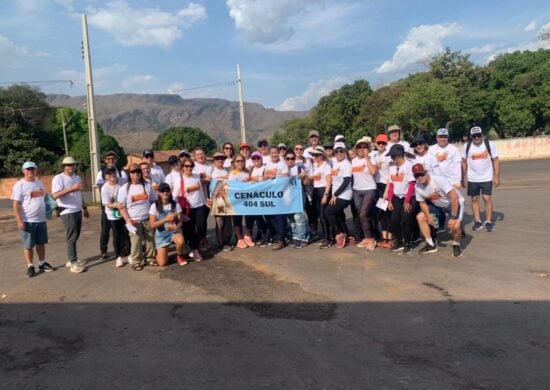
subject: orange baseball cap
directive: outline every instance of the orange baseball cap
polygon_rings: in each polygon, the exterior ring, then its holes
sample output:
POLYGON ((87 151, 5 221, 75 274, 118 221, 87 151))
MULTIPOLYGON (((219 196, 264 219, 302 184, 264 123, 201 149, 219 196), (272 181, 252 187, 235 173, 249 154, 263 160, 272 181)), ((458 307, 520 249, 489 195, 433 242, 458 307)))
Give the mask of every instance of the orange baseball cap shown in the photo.
POLYGON ((375 141, 376 143, 381 142, 389 143, 388 142, 388 136, 385 134, 380 134, 376 137, 375 141))

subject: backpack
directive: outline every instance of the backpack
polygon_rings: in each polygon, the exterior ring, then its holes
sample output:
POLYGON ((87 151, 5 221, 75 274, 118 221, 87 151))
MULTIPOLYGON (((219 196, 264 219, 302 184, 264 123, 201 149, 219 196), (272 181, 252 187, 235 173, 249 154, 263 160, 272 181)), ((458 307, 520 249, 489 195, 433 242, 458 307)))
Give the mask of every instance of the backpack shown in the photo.
MULTIPOLYGON (((486 138, 484 138, 484 143, 487 151, 491 159, 491 161, 493 157, 491 151, 489 140, 486 138)), ((472 142, 473 141, 469 141, 466 145, 466 149, 465 154, 466 160, 468 156, 468 155, 472 142)))

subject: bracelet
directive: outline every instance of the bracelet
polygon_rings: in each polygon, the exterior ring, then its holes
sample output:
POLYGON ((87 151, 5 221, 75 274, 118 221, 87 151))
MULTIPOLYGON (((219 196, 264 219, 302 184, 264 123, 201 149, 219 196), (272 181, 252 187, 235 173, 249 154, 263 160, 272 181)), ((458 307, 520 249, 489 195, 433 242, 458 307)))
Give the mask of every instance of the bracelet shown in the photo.
POLYGON ((458 216, 452 215, 451 215, 449 219, 458 219, 458 216))
POLYGON ((87 206, 84 206, 83 209, 85 212, 87 210, 87 206))

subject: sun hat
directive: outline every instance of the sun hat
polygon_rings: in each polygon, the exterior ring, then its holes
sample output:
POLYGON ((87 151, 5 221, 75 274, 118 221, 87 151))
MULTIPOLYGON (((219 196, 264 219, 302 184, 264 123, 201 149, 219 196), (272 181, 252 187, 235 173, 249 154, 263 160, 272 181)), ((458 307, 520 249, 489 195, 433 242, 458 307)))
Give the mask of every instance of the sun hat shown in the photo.
POLYGON ((60 165, 62 166, 67 165, 73 165, 77 164, 76 160, 72 157, 65 157, 62 161, 60 165))
POLYGON ((346 147, 345 143, 341 142, 336 142, 334 145, 334 149, 344 149, 345 151, 346 147))
POLYGON ((227 156, 223 153, 219 152, 215 152, 217 153, 214 153, 213 158, 215 159, 219 157, 221 158, 224 157, 222 158, 227 158, 227 156))
POLYGON ((241 143, 239 147, 239 149, 247 148, 252 149, 250 145, 247 143, 241 143))
POLYGON ((109 157, 113 157, 118 158, 118 154, 115 151, 111 150, 109 151, 105 154, 105 158, 109 157))
POLYGON ((312 136, 319 137, 319 132, 316 130, 311 130, 309 133, 308 138, 311 138, 312 136))
POLYGON ((358 146, 360 144, 367 144, 372 143, 372 138, 368 136, 364 136, 362 137, 356 141, 355 146, 358 146))
POLYGON ((401 131, 401 130, 400 126, 396 125, 393 125, 389 126, 389 127, 387 131, 389 133, 395 131, 401 131))
POLYGON ((343 135, 340 134, 335 136, 334 141, 335 143, 339 141, 340 141, 344 142, 345 138, 344 135, 343 135))
POLYGON ((286 144, 282 143, 279 143, 277 147, 279 149, 283 148, 286 149, 287 149, 287 148, 286 144))

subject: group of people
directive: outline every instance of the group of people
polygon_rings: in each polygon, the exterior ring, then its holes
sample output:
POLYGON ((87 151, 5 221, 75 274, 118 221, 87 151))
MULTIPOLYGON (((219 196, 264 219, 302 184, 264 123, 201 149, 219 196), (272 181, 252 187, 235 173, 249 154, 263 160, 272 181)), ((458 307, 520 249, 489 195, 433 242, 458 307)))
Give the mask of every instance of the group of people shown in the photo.
MULTIPOLYGON (((282 177, 295 177, 302 182, 303 212, 288 214, 283 210, 274 215, 225 215, 215 212, 216 249, 223 251, 259 246, 279 250, 287 246, 299 249, 318 241, 322 250, 334 246, 339 249, 351 245, 371 251, 379 247, 410 255, 415 244, 424 238, 425 245, 418 253, 425 254, 437 252, 437 234, 448 228, 452 236, 452 256, 462 256, 460 241, 463 234, 464 198, 459 190, 465 186, 471 199, 475 230, 493 231, 491 188, 500 184, 500 168, 497 151, 493 143, 484 138, 482 129, 476 126, 470 130, 471 140, 460 150, 449 142, 449 131, 443 127, 437 131, 435 144, 430 146, 423 136, 416 137, 409 143, 401 138, 401 127, 394 125, 373 140, 366 135, 350 146, 341 134, 331 142, 321 145, 319 131, 309 131, 308 145, 297 144, 290 148, 283 144, 269 146, 268 140, 260 139, 254 152, 250 144, 241 143, 237 151, 230 142, 223 144, 223 150, 214 154, 210 165, 204 149, 184 150, 168 159, 170 172, 165 173, 155 162, 154 151, 143 151, 143 163, 129 165, 128 174, 116 167, 118 155, 111 151, 105 155, 105 167, 97 173, 96 183, 101 189, 101 214, 100 259, 108 259, 108 238, 112 232, 116 268, 124 266, 127 260, 134 270, 141 270, 145 265, 164 266, 168 264, 170 244, 175 244, 177 264, 186 265, 190 259, 201 261, 209 246, 206 236, 208 217, 212 207, 227 207, 211 202, 212 181, 260 182, 282 177), (485 202, 485 222, 481 218, 480 197, 485 202), (352 217, 352 228, 346 223, 346 211, 349 207, 352 217)), ((28 276, 34 276, 33 251, 35 247, 39 260, 39 271, 52 271, 53 267, 46 261, 44 245, 48 242, 46 220, 47 195, 43 183, 36 178, 37 165, 29 161, 23 165, 23 177, 14 187, 12 195, 13 207, 23 244, 28 276)), ((62 172, 52 179, 52 195, 66 230, 68 257, 66 267, 78 274, 86 269, 78 259, 76 245, 84 216, 89 217, 82 197, 80 177, 75 172, 77 162, 68 156, 61 164, 62 172)))

